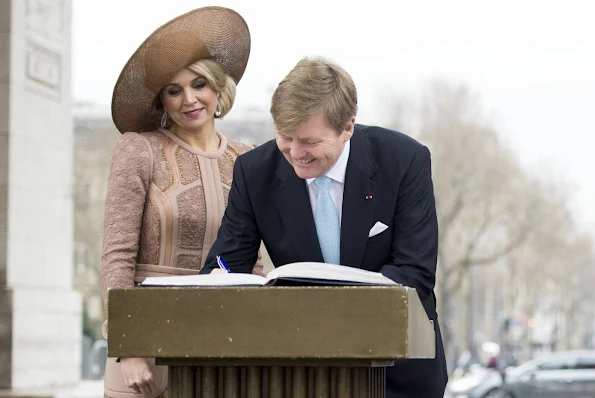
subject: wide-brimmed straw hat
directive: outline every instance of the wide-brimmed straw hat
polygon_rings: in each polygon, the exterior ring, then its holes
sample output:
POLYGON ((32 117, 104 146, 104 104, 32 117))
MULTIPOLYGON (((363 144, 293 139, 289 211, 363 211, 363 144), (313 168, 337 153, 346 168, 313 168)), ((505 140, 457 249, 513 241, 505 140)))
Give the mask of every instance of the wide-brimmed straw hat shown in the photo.
POLYGON ((230 9, 221 7, 205 7, 188 12, 166 23, 153 32, 134 53, 124 67, 114 88, 112 99, 112 118, 119 131, 123 133, 128 131, 139 132, 153 131, 160 126, 163 110, 156 108, 156 98, 160 90, 182 69, 201 59, 211 58, 219 64, 225 73, 238 83, 244 73, 250 53, 250 34, 246 22, 238 13, 230 9))

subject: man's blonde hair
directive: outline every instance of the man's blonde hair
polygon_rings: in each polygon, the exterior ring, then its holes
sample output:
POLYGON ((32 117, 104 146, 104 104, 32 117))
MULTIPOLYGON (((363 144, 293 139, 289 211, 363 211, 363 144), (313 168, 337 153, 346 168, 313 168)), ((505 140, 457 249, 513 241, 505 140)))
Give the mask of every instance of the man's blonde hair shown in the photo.
POLYGON ((218 63, 211 59, 203 59, 194 63, 186 68, 205 78, 211 86, 218 96, 219 103, 221 114, 218 118, 223 118, 231 109, 234 103, 236 92, 236 84, 232 78, 224 73, 222 69, 218 63))
POLYGON ((356 116, 357 110, 357 93, 355 85, 350 75, 342 68, 336 64, 321 57, 314 58, 302 58, 277 87, 273 95, 270 109, 277 132, 282 133, 293 132, 313 115, 321 113, 325 115, 331 127, 339 133, 343 130, 352 117, 356 116))

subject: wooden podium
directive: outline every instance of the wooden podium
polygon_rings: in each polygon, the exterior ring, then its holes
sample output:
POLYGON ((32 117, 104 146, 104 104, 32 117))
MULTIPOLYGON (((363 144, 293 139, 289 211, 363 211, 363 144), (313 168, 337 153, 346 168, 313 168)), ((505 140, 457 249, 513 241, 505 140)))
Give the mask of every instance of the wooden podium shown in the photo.
POLYGON ((352 397, 379 398, 385 396, 385 368, 398 358, 433 358, 435 354, 435 336, 432 322, 428 320, 415 290, 403 287, 367 286, 343 286, 339 287, 147 287, 131 289, 114 289, 109 291, 108 357, 156 357, 157 364, 169 366, 168 398, 194 397, 209 398, 221 397, 230 398, 347 398, 352 397))

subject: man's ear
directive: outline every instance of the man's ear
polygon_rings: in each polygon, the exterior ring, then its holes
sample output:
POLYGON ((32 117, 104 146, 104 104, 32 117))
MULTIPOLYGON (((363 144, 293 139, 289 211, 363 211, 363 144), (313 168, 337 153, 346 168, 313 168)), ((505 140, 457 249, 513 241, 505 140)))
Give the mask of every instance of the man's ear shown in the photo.
POLYGON ((342 133, 344 140, 345 141, 349 140, 352 136, 354 131, 354 127, 356 119, 354 115, 347 123, 342 133))

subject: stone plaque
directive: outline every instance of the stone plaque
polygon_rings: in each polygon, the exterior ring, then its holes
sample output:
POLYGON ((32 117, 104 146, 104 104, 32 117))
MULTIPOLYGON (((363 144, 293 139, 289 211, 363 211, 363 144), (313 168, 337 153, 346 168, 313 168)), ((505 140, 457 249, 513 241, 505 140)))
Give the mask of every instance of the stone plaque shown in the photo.
POLYGON ((54 98, 59 98, 61 93, 61 55, 51 51, 31 42, 27 42, 26 47, 26 72, 27 88, 32 89, 42 95, 48 95, 54 98))

